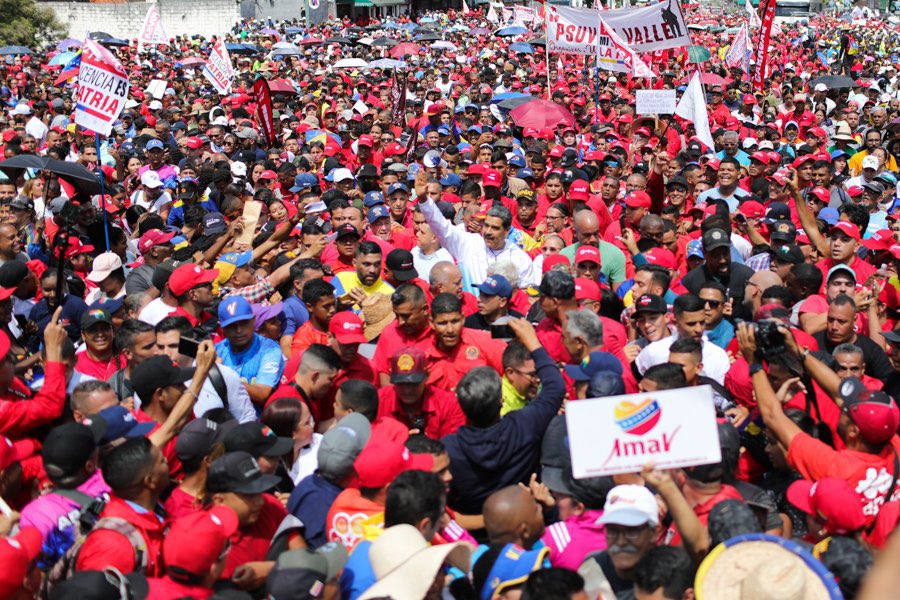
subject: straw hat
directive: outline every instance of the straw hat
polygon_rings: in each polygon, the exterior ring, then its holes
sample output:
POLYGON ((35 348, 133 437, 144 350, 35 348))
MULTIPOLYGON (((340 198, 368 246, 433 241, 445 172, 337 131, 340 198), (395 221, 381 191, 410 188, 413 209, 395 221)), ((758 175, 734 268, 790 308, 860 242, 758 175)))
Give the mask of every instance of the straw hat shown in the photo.
POLYGON ((441 567, 445 562, 468 573, 471 549, 468 544, 461 542, 431 546, 414 526, 403 524, 388 528, 372 543, 369 553, 371 564, 378 581, 360 596, 360 600, 389 597, 393 600, 420 600, 426 595, 441 567))
POLYGON ((389 295, 377 293, 374 293, 364 300, 362 306, 362 314, 365 325, 364 332, 365 337, 370 341, 378 337, 382 332, 394 319, 393 307, 389 295))
POLYGON ((845 123, 842 123, 838 126, 836 134, 832 136, 832 140, 838 140, 852 142, 856 141, 852 134, 852 131, 849 125, 845 123))
POLYGON ((843 597, 834 578, 827 570, 811 553, 795 542, 766 534, 756 533, 734 537, 716 547, 704 560, 699 567, 695 582, 695 592, 698 600, 838 600, 843 597))

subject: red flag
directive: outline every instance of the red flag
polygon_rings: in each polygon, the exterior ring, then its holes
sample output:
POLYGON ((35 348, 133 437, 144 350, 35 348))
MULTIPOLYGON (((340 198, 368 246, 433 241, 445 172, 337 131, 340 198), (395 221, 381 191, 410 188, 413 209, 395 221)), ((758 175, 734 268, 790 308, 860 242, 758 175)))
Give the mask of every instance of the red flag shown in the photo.
POLYGON ((753 85, 756 90, 762 90, 766 76, 770 38, 771 33, 774 21, 775 13, 776 0, 763 0, 763 12, 762 25, 754 52, 756 65, 756 69, 752 78, 753 85))
POLYGON ((405 154, 405 160, 408 165, 416 162, 416 150, 419 134, 419 130, 418 126, 414 126, 408 142, 405 154))
POLYGON ((253 90, 254 100, 257 105, 256 113, 265 137, 268 146, 274 146, 276 137, 273 119, 273 114, 271 96, 267 81, 262 77, 258 77, 253 84, 253 90))
POLYGON ((405 77, 402 81, 398 74, 398 70, 394 69, 391 92, 392 112, 392 123, 399 127, 405 127, 406 111, 406 82, 405 77))

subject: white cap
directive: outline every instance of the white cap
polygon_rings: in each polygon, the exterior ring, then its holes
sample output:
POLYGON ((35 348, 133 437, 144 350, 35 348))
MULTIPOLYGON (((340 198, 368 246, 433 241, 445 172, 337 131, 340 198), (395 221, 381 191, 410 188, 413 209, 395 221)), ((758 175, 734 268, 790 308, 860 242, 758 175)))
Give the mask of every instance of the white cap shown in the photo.
POLYGON ((148 108, 151 110, 161 110, 163 107, 162 103, 158 100, 153 100, 149 103, 148 108))
POLYGON ((327 210, 327 206, 324 201, 319 201, 313 202, 307 205, 305 209, 305 214, 317 213, 318 212, 323 212, 327 210))
POLYGON ((826 85, 822 83, 821 83, 814 85, 814 91, 816 92, 820 92, 827 91, 827 88, 828 89, 826 85))
POLYGON ((239 161, 235 161, 231 163, 230 167, 232 175, 236 177, 247 177, 247 167, 245 162, 239 161))
POLYGON ((758 147, 757 145, 758 150, 773 150, 774 146, 772 142, 768 140, 763 140, 759 142, 758 147))
POLYGON ((32 114, 32 110, 28 104, 24 103, 19 103, 9 112, 13 115, 28 115, 32 114))
POLYGON ((334 183, 346 180, 352 180, 354 179, 353 175, 349 169, 343 168, 335 168, 332 175, 332 179, 334 183))
POLYGON ((862 161, 862 169, 865 169, 869 168, 877 170, 879 167, 879 163, 877 157, 873 156, 865 156, 862 161))
POLYGON ((228 124, 228 119, 224 116, 218 116, 211 121, 211 125, 227 127, 229 123, 228 124))
POLYGON ((112 252, 106 252, 97 256, 92 263, 92 269, 86 278, 95 283, 99 283, 107 278, 114 270, 124 267, 120 256, 112 252))
POLYGON ((805 94, 799 93, 801 94, 795 94, 794 97, 794 103, 799 102, 801 101, 806 102, 807 98, 805 94))
POLYGON ((160 188, 163 184, 157 172, 149 169, 140 176, 141 183, 144 187, 151 188, 160 188))
POLYGON ((745 149, 748 149, 752 147, 757 147, 757 141, 755 138, 749 137, 747 139, 746 137, 742 143, 742 147, 745 149))
POLYGON ((616 486, 607 494, 603 515, 597 520, 597 524, 612 524, 630 527, 634 527, 649 524, 656 527, 659 523, 659 507, 653 494, 650 490, 643 486, 629 484, 616 486))

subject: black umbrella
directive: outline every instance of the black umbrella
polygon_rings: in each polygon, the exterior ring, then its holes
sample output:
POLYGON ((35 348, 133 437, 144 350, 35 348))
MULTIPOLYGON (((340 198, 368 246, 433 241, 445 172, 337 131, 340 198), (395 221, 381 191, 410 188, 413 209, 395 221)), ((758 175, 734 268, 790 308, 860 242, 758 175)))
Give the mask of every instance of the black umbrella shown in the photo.
POLYGON ((376 38, 370 45, 374 47, 392 47, 397 46, 399 42, 393 39, 387 37, 381 36, 383 37, 376 38))
POLYGON ((88 37, 92 40, 99 41, 99 40, 108 39, 114 37, 110 34, 102 31, 95 32, 91 32, 88 37))
POLYGON ((428 33, 426 34, 422 34, 418 35, 413 38, 416 41, 422 42, 431 41, 436 41, 441 39, 440 36, 433 33, 428 33))
POLYGON ((855 81, 849 77, 836 75, 826 75, 818 78, 810 82, 809 86, 813 88, 820 83, 825 85, 829 89, 837 89, 853 87, 857 85, 855 81))
POLYGON ((527 43, 531 44, 533 46, 546 46, 546 42, 547 43, 545 38, 537 38, 532 40, 528 40, 527 43))
POLYGON ((116 38, 108 38, 100 40, 100 44, 107 46, 126 47, 130 45, 129 41, 124 39, 116 38))
POLYGON ((15 179, 23 169, 34 169, 54 174, 71 184, 78 192, 90 195, 100 194, 100 183, 97 175, 78 163, 63 161, 35 155, 19 155, 0 163, 0 171, 7 173, 10 178, 15 179))
POLYGON ((355 42, 349 39, 341 37, 329 37, 324 40, 326 44, 327 43, 335 43, 343 45, 353 45, 355 42))
POLYGON ((529 96, 530 97, 520 97, 510 98, 497 103, 497 106, 502 109, 511 110, 523 104, 536 100, 537 98, 529 96))
POLYGON ((362 28, 358 26, 350 26, 344 30, 345 35, 346 34, 359 34, 359 35, 363 34, 365 30, 362 28))

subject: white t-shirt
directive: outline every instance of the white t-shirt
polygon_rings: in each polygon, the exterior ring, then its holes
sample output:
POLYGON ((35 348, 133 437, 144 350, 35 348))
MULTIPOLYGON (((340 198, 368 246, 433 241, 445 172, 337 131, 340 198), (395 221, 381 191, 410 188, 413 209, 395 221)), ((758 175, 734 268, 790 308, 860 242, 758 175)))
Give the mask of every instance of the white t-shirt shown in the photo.
POLYGON ((435 252, 427 255, 417 246, 411 250, 414 262, 414 266, 418 274, 419 278, 429 282, 430 272, 436 262, 445 261, 455 262, 451 254, 445 248, 440 248, 435 252))
POLYGON ((160 298, 156 298, 146 305, 139 314, 138 319, 151 325, 155 326, 166 317, 177 309, 177 307, 169 306, 160 298))
POLYGON ((314 433, 309 446, 302 448, 289 473, 295 485, 299 484, 301 480, 310 475, 317 469, 318 464, 317 459, 317 455, 319 447, 323 438, 323 434, 314 433))

